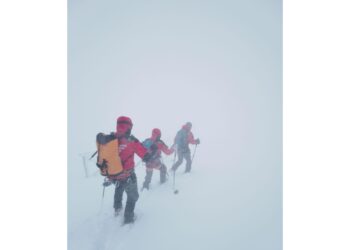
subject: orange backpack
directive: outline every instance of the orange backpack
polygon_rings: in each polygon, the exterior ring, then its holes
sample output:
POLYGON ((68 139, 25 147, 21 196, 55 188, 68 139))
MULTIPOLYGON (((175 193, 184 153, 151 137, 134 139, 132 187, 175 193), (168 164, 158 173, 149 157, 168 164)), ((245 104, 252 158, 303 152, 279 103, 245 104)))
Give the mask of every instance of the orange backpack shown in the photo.
POLYGON ((99 133, 96 138, 97 150, 98 155, 97 158, 97 165, 100 169, 101 175, 109 177, 114 177, 122 173, 123 169, 120 157, 119 156, 119 145, 118 140, 113 133, 108 135, 101 133, 99 133))

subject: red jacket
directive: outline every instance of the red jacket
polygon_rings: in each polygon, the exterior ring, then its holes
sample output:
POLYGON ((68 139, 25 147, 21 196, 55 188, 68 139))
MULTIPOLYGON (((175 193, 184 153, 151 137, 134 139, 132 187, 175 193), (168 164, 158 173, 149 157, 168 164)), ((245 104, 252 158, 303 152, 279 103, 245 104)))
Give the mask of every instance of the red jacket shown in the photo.
POLYGON ((174 150, 173 148, 169 149, 167 145, 161 140, 158 140, 156 143, 158 150, 157 148, 157 153, 155 154, 159 157, 161 156, 161 152, 165 153, 167 155, 173 154, 174 150))
MULTIPOLYGON (((157 140, 154 144, 156 146, 156 150, 157 150, 150 161, 146 163, 146 168, 149 169, 159 169, 161 165, 161 154, 162 152, 168 155, 172 154, 174 151, 174 149, 173 148, 169 149, 167 145, 162 141, 161 140, 157 140)), ((153 138, 149 138, 153 141, 155 140, 153 138)))
POLYGON ((167 145, 161 140, 160 141, 161 136, 161 132, 160 129, 156 128, 154 128, 152 132, 152 136, 148 139, 145 141, 149 140, 152 141, 153 145, 154 143, 157 149, 157 151, 155 154, 153 158, 158 158, 161 156, 161 152, 162 152, 168 155, 172 154, 174 151, 174 149, 169 149, 167 145))
POLYGON ((188 134, 187 140, 189 144, 196 144, 196 140, 195 140, 192 132, 190 130, 188 134))
POLYGON ((132 136, 118 138, 119 144, 119 155, 122 162, 123 169, 126 170, 130 170, 134 168, 135 166, 134 160, 134 156, 135 152, 141 159, 144 159, 147 153, 147 149, 143 147, 143 146, 138 140, 138 139, 131 135, 132 136))

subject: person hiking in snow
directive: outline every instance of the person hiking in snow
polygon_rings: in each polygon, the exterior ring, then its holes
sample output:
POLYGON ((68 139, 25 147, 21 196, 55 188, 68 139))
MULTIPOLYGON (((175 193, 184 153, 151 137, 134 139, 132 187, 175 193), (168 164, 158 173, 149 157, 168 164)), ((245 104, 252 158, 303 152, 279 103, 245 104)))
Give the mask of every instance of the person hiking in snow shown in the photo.
POLYGON ((155 127, 152 131, 152 136, 144 141, 143 144, 148 150, 148 151, 152 156, 152 157, 146 164, 146 174, 142 189, 149 189, 149 185, 152 179, 153 171, 153 169, 157 169, 160 170, 160 182, 161 184, 165 182, 166 180, 167 168, 164 164, 161 159, 161 154, 162 152, 168 155, 172 154, 175 150, 173 148, 169 149, 167 145, 161 140, 161 133, 160 129, 156 128, 155 127))
POLYGON ((187 173, 191 171, 191 166, 192 162, 191 157, 191 152, 189 146, 189 144, 194 144, 196 145, 200 143, 200 140, 198 139, 195 140, 193 135, 191 131, 192 125, 189 121, 182 128, 182 129, 177 132, 175 139, 175 144, 177 149, 178 159, 176 163, 172 166, 171 170, 175 172, 177 168, 182 164, 184 157, 186 161, 186 166, 185 173, 187 173))
POLYGON ((122 116, 117 119, 116 131, 115 135, 118 140, 119 144, 119 156, 122 162, 123 172, 114 178, 110 178, 112 182, 116 184, 114 199, 114 203, 115 215, 117 215, 121 212, 122 208, 122 202, 124 190, 127 195, 127 199, 124 212, 124 223, 132 223, 134 220, 134 211, 136 203, 139 197, 138 189, 137 184, 137 178, 134 169, 135 165, 134 160, 134 156, 135 152, 144 162, 147 162, 152 156, 147 150, 131 133, 133 125, 132 120, 128 117, 122 116))

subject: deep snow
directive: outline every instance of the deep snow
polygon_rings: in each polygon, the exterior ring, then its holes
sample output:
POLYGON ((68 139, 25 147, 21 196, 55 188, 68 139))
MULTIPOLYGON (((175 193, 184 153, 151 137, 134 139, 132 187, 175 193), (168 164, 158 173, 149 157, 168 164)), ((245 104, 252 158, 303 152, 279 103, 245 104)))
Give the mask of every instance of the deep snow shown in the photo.
MULTIPOLYGON (((102 204, 102 185, 103 177, 98 174, 97 169, 94 165, 94 159, 87 164, 90 177, 86 179, 81 161, 78 167, 79 169, 75 184, 76 189, 71 187, 70 191, 81 192, 81 195, 76 195, 79 199, 70 201, 71 209, 77 208, 70 222, 68 237, 69 250, 127 250, 150 249, 156 250, 197 249, 279 249, 280 242, 276 236, 281 235, 279 222, 280 210, 266 198, 279 191, 270 186, 267 179, 266 186, 257 188, 246 182, 245 178, 252 178, 253 173, 246 172, 234 177, 235 170, 234 163, 230 172, 223 172, 219 174, 214 171, 223 171, 219 169, 213 169, 213 166, 203 164, 198 158, 204 157, 199 145, 193 165, 193 171, 189 174, 184 174, 184 164, 179 168, 176 174, 176 188, 180 191, 176 196, 173 192, 172 177, 163 185, 159 185, 159 172, 155 170, 152 181, 151 189, 140 192, 140 197, 136 207, 137 221, 132 225, 122 226, 122 216, 114 217, 112 205, 114 190, 114 186, 106 187, 104 200, 102 204), (271 241, 274 237, 278 240, 271 241)), ((136 167, 139 187, 141 186, 145 173, 144 165, 140 164, 136 167)), ((171 166, 174 156, 164 157, 167 167, 171 166)), ((81 160, 77 157, 77 164, 81 160)))

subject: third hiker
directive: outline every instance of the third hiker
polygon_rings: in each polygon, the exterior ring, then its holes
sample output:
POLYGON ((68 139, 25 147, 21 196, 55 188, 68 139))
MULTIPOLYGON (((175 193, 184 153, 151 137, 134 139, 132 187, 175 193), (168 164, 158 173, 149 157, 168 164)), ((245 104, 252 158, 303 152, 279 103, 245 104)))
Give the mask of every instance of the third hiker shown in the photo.
POLYGON ((192 165, 191 152, 189 146, 189 144, 194 144, 196 145, 200 143, 200 140, 198 139, 195 140, 193 135, 191 131, 192 125, 189 121, 182 128, 182 129, 177 132, 175 139, 175 144, 177 148, 178 159, 172 167, 171 169, 172 171, 176 171, 178 167, 182 164, 184 157, 186 161, 186 166, 185 173, 187 173, 191 171, 191 163, 192 165))

